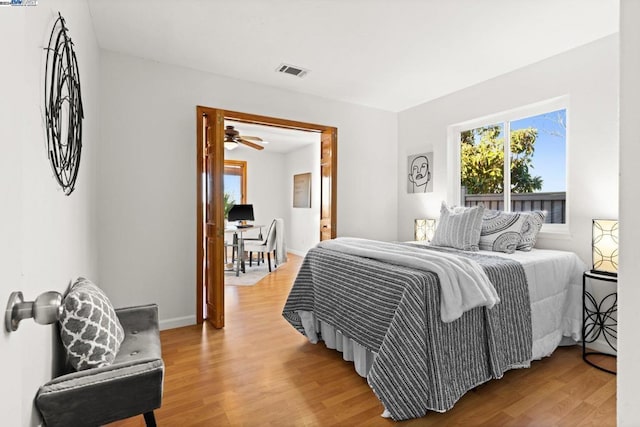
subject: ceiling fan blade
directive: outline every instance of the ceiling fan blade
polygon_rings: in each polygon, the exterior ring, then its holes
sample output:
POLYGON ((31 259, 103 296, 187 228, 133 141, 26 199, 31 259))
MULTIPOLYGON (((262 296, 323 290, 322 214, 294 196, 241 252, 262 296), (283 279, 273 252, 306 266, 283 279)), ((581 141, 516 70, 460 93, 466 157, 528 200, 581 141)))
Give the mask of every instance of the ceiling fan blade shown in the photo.
POLYGON ((245 138, 239 138, 238 141, 239 142, 252 148, 259 150, 263 150, 264 148, 263 146, 259 145, 244 139, 245 138))
POLYGON ((242 136, 242 138, 247 140, 261 142, 263 141, 263 139, 259 137, 251 136, 242 136))

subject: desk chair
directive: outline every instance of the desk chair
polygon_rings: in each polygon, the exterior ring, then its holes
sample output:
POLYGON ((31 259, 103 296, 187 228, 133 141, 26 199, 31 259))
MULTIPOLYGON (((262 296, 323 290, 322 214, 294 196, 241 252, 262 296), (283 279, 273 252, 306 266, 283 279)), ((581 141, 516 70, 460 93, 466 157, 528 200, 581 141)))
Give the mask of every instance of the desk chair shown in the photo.
POLYGON ((264 254, 266 253, 267 257, 269 272, 272 272, 270 255, 272 251, 274 255, 274 266, 277 267, 275 258, 276 252, 275 253, 276 241, 276 221, 274 218, 268 230, 266 240, 258 241, 245 240, 244 247, 245 245, 245 252, 249 252, 249 265, 252 266, 252 262, 253 252, 258 253, 258 265, 259 265, 261 257, 264 262, 264 254))

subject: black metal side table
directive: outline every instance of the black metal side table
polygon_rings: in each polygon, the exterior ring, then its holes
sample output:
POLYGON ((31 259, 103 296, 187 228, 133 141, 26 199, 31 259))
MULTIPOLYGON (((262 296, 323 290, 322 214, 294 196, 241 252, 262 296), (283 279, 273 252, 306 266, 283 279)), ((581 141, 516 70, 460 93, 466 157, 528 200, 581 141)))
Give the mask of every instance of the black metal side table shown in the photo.
POLYGON ((585 362, 594 367, 603 371, 616 375, 616 372, 599 366, 589 360, 587 356, 594 355, 599 355, 617 358, 616 354, 611 354, 600 352, 586 350, 586 344, 592 343, 602 336, 612 350, 617 351, 617 290, 613 291, 598 301, 593 294, 587 291, 586 286, 586 282, 587 278, 595 280, 617 283, 617 277, 599 274, 587 270, 583 275, 582 325, 582 357, 585 362))

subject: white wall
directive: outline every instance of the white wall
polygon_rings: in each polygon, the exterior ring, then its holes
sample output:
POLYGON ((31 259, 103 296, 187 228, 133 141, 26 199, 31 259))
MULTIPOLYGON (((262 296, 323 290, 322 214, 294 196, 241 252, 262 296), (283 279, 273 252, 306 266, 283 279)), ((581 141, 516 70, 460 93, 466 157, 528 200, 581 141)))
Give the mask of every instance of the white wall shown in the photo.
POLYGON ((195 319, 196 177, 195 106, 200 105, 338 127, 338 234, 392 240, 396 238, 397 200, 397 115, 392 113, 290 92, 109 52, 102 50, 101 61, 102 110, 100 159, 98 184, 101 197, 98 206, 101 283, 116 306, 152 302, 158 302, 162 328, 193 323, 195 319), (376 208, 359 212, 374 199, 376 208))
MULTIPOLYGON (((35 7, 0 7, 0 52, 3 64, 0 68, 0 136, 2 151, 0 158, 0 193, 3 199, 0 214, 0 300, 3 307, 12 291, 22 291, 27 301, 48 290, 64 292, 70 281, 82 274, 99 281, 97 274, 97 248, 93 206, 96 188, 95 171, 99 113, 98 103, 99 55, 86 2, 68 1, 42 1, 35 7), (69 198, 58 188, 48 162, 43 122, 42 93, 44 82, 44 49, 58 10, 65 17, 79 62, 85 118, 83 125, 83 152, 76 189, 69 198)), ((53 376, 54 360, 58 355, 54 350, 55 326, 42 326, 25 319, 15 333, 0 332, 0 375, 2 379, 0 390, 0 411, 3 425, 20 426, 37 425, 39 421, 33 406, 33 400, 39 386, 53 376)))
MULTIPOLYGON (((256 150, 246 147, 240 147, 230 152, 225 150, 225 160, 243 160, 247 162, 247 203, 254 205, 254 224, 266 225, 262 231, 265 238, 270 223, 274 218, 287 216, 285 167, 286 163, 285 155, 280 153, 272 153, 256 150)), ((257 232, 248 231, 246 237, 257 237, 257 232)))
POLYGON ((447 128, 452 125, 565 95, 569 95, 568 123, 568 178, 567 182, 570 234, 559 236, 542 233, 537 246, 575 251, 588 265, 590 261, 591 220, 598 217, 618 218, 618 36, 614 35, 444 97, 399 113, 398 186, 398 235, 401 240, 413 239, 413 219, 423 217, 438 217, 441 200, 448 200, 447 165, 447 128), (407 155, 434 150, 434 192, 425 194, 408 194, 406 190, 407 155))
POLYGON ((638 307, 640 300, 640 288, 638 281, 640 274, 640 245, 640 229, 636 225, 640 208, 640 200, 638 196, 638 159, 640 159, 640 145, 638 129, 638 120, 640 114, 640 29, 637 24, 640 14, 640 2, 633 0, 623 0, 621 4, 620 51, 621 60, 620 99, 620 261, 618 288, 618 373, 617 380, 618 426, 633 427, 640 424, 640 407, 637 403, 637 397, 640 393, 640 348, 637 331, 640 324, 640 311, 638 307))
MULTIPOLYGON (((247 202, 254 205, 255 224, 260 224, 268 226, 262 230, 265 237, 269 225, 274 218, 283 218, 285 222, 285 234, 287 250, 291 252, 302 256, 312 247, 319 242, 320 216, 320 138, 318 133, 318 143, 304 146, 288 153, 273 153, 241 147, 230 152, 225 150, 225 160, 243 160, 247 162, 247 202), (293 190, 293 175, 312 171, 312 208, 292 208, 293 190)), ((250 231, 246 235, 253 238, 258 232, 250 231)))
POLYGON ((286 182, 286 205, 288 209, 288 214, 286 220, 286 242, 288 251, 303 256, 307 251, 318 243, 320 239, 320 137, 318 133, 318 142, 288 153, 286 157, 286 182), (293 208, 293 175, 308 173, 312 173, 311 192, 311 208, 293 208))

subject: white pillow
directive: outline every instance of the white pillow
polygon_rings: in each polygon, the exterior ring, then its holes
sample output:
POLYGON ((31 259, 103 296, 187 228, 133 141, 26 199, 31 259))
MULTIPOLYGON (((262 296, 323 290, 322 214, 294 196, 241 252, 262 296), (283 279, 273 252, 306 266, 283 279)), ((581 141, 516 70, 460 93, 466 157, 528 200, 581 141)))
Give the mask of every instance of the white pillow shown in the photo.
POLYGON ((483 204, 471 207, 455 207, 449 208, 445 202, 442 202, 439 221, 431 244, 437 246, 451 247, 469 251, 478 251, 484 208, 483 204))
POLYGON ((544 222, 547 211, 531 211, 529 212, 521 212, 526 215, 526 220, 522 230, 522 241, 517 245, 517 250, 530 251, 534 246, 539 232, 544 222))
POLYGON ((485 210, 483 217, 479 246, 481 250, 495 251, 497 252, 514 253, 522 239, 522 230, 529 216, 519 212, 508 212, 489 210, 485 210))

